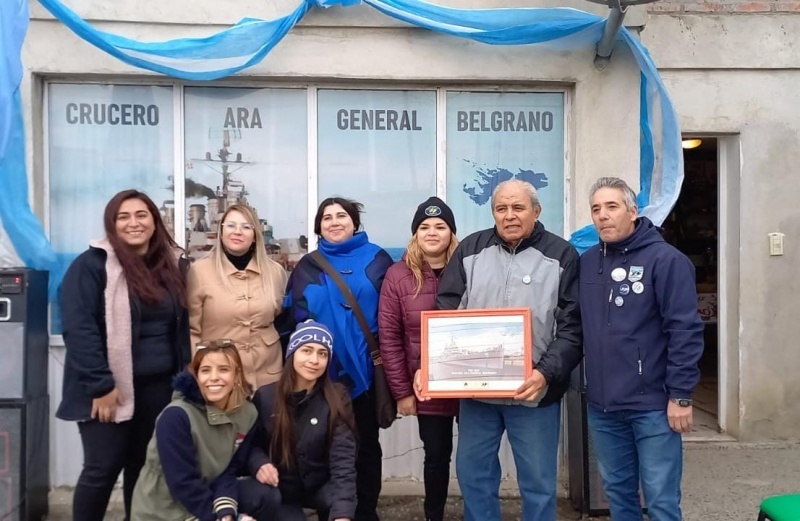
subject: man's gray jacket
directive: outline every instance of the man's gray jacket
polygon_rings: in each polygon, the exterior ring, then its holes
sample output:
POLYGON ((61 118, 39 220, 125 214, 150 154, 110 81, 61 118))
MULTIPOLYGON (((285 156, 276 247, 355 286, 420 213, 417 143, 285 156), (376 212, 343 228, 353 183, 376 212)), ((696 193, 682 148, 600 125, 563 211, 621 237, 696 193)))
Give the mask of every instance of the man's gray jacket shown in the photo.
POLYGON ((582 335, 579 302, 579 255, 569 243, 546 230, 541 222, 537 222, 531 236, 523 240, 514 248, 509 247, 493 228, 471 234, 460 243, 442 276, 437 298, 437 309, 473 309, 527 307, 531 309, 533 322, 534 366, 547 378, 548 390, 538 405, 543 406, 559 401, 568 388, 571 373, 582 358, 582 335))

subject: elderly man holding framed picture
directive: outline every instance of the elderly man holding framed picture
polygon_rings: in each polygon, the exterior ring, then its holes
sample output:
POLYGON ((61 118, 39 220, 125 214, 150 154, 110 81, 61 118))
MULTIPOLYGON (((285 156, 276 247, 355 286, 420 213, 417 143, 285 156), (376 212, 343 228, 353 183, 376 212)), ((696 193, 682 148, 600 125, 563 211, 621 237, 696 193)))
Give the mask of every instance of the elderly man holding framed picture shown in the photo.
POLYGON ((546 230, 538 219, 542 210, 535 188, 525 181, 514 179, 497 184, 491 202, 495 226, 468 236, 460 244, 443 274, 437 298, 438 309, 469 309, 531 308, 534 370, 510 399, 462 399, 460 405, 459 436, 456 466, 467 521, 501 521, 499 490, 501 474, 498 452, 503 432, 507 433, 515 462, 525 521, 556 521, 557 450, 560 426, 560 401, 568 386, 570 374, 582 358, 582 342, 578 292, 579 255, 569 243, 546 230))

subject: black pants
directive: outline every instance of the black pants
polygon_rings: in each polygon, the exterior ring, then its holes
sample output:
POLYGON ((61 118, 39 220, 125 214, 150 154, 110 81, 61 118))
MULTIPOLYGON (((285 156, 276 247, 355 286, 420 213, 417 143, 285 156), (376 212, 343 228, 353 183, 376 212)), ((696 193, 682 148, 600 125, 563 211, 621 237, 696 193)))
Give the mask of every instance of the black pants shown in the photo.
POLYGON ((259 521, 306 521, 307 517, 302 509, 307 508, 317 511, 317 521, 328 521, 330 516, 330 509, 332 505, 332 499, 325 485, 312 494, 305 495, 302 504, 283 503, 279 488, 263 484, 252 478, 240 479, 238 488, 239 496, 238 501, 240 513, 247 514, 259 521))
POLYGON ((444 517, 445 504, 447 499, 450 476, 450 465, 453 446, 453 417, 449 416, 423 415, 418 415, 419 436, 423 443, 424 451, 424 486, 425 490, 424 509, 426 521, 442 521, 444 517))
POLYGON ((376 416, 376 407, 373 390, 368 391, 353 400, 353 409, 358 435, 358 450, 356 462, 357 482, 357 503, 355 521, 379 521, 377 506, 382 484, 382 451, 379 441, 379 427, 376 416))
POLYGON ((123 491, 126 521, 130 519, 131 500, 135 484, 145 460, 147 446, 152 436, 156 418, 170 401, 172 392, 170 374, 134 378, 134 395, 135 405, 133 419, 120 423, 102 423, 96 420, 78 423, 84 454, 84 463, 73 497, 73 519, 84 521, 103 521, 111 493, 121 471, 123 472, 123 491))

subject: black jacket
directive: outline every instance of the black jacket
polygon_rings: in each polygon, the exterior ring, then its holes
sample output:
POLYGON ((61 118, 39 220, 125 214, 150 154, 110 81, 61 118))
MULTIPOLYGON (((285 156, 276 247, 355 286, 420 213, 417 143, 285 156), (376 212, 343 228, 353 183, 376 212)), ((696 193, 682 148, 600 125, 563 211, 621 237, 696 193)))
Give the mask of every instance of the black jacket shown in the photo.
MULTIPOLYGON (((106 287, 106 252, 100 248, 90 247, 71 264, 64 277, 60 290, 64 341, 67 347, 64 369, 62 400, 56 414, 59 419, 70 421, 85 421, 91 419, 92 400, 103 396, 113 390, 115 382, 107 361, 107 344, 104 291, 106 287)), ((190 361, 191 355, 187 309, 182 308, 175 318, 173 333, 175 357, 178 362, 175 372, 182 370, 190 361)), ((131 337, 134 345, 138 340, 141 321, 139 300, 132 295, 130 299, 131 317, 131 337)), ((179 264, 182 274, 187 272, 189 264, 187 259, 181 257, 179 264)))
MULTIPOLYGON (((354 518, 356 503, 356 471, 355 466, 357 446, 355 433, 342 421, 335 427, 332 439, 328 438, 330 408, 321 389, 315 388, 304 396, 298 396, 294 412, 296 441, 294 454, 296 466, 290 470, 276 464, 279 475, 279 488, 283 503, 298 504, 327 484, 326 495, 330 503, 330 518, 354 518)), ((261 442, 251 450, 248 466, 251 474, 255 475, 263 464, 272 462, 269 453, 269 441, 273 433, 274 409, 278 382, 260 387, 252 399, 263 427, 261 442)), ((351 405, 348 391, 339 384, 335 384, 349 413, 351 405)))

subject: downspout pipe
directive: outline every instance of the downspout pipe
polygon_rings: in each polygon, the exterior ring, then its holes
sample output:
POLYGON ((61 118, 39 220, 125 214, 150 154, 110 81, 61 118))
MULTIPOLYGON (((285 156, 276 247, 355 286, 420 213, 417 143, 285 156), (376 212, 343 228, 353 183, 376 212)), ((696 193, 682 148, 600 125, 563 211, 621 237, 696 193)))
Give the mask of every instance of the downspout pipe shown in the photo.
POLYGON ((624 20, 628 6, 622 7, 620 0, 612 0, 609 14, 607 18, 602 37, 597 45, 594 63, 595 67, 599 70, 604 70, 610 62, 610 58, 618 35, 624 20))

